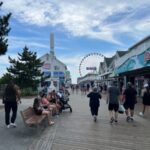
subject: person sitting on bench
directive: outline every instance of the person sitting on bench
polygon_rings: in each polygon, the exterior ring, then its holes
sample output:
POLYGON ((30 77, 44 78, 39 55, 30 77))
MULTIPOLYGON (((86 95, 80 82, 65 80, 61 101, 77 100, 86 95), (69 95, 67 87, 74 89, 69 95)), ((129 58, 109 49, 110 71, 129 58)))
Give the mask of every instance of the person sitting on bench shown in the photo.
POLYGON ((40 101, 42 106, 46 109, 50 110, 51 111, 52 109, 52 114, 56 114, 57 113, 57 109, 56 105, 52 104, 48 101, 47 96, 45 93, 41 92, 40 91, 39 96, 41 100, 42 101, 40 101))
POLYGON ((40 99, 39 98, 35 98, 34 100, 33 107, 34 110, 37 115, 46 115, 48 119, 49 125, 53 125, 54 123, 54 122, 50 120, 51 115, 52 116, 51 112, 44 109, 40 104, 40 99))

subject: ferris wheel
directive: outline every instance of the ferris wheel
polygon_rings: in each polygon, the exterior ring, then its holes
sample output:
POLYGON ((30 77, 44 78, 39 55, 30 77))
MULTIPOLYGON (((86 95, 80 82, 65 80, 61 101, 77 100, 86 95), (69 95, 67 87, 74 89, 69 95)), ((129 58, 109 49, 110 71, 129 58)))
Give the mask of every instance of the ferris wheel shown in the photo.
POLYGON ((89 73, 98 73, 98 69, 101 61, 102 63, 104 59, 104 55, 103 55, 100 53, 90 53, 86 55, 82 58, 82 59, 79 65, 79 71, 80 77, 84 76, 89 73))

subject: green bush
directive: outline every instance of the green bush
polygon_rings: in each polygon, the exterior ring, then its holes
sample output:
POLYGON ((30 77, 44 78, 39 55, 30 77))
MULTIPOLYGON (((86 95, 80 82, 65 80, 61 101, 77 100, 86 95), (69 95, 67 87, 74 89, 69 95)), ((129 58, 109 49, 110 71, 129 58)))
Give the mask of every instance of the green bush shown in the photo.
POLYGON ((21 90, 21 96, 33 96, 37 95, 38 92, 34 90, 30 87, 26 88, 25 88, 21 90))

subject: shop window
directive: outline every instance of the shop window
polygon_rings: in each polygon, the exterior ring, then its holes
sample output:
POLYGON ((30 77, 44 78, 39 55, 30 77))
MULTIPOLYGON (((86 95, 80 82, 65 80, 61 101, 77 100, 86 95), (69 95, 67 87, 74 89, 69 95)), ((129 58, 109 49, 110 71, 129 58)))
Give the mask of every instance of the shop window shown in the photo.
POLYGON ((59 70, 60 69, 59 66, 54 66, 54 70, 59 70))

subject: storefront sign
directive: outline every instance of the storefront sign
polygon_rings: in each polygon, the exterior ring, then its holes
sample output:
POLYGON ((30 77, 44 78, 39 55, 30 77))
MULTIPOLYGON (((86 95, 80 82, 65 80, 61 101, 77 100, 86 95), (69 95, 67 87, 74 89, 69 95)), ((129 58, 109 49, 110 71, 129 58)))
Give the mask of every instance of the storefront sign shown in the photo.
POLYGON ((42 72, 45 74, 42 76, 47 77, 51 77, 51 72, 47 71, 42 72))
POLYGON ((54 77, 64 77, 64 72, 53 72, 54 77))
POLYGON ((117 68, 115 68, 115 73, 117 74, 130 71, 133 70, 139 69, 141 68, 150 66, 150 60, 149 62, 150 58, 150 48, 148 49, 142 53, 138 55, 133 56, 129 58, 121 65, 117 68))
POLYGON ((97 68, 95 67, 86 67, 86 70, 97 70, 97 68))
POLYGON ((46 64, 43 64, 42 68, 45 69, 50 69, 51 67, 52 66, 48 63, 44 63, 46 64))
POLYGON ((53 72, 53 76, 55 77, 59 77, 59 72, 53 72))
POLYGON ((59 77, 64 77, 65 76, 64 72, 59 72, 59 77))

